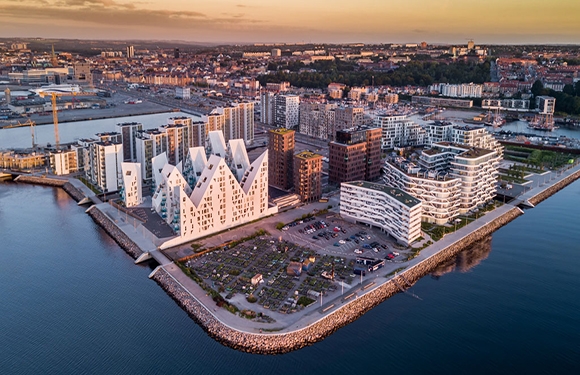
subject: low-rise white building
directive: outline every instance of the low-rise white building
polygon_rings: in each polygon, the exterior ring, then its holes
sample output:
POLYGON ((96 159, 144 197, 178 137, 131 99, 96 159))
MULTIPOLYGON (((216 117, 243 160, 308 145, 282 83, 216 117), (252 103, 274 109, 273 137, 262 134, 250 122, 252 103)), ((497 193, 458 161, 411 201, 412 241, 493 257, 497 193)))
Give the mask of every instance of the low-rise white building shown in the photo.
POLYGON ((421 222, 422 204, 420 200, 396 188, 381 184, 362 181, 341 183, 340 214, 345 220, 377 227, 393 236, 398 242, 407 246, 421 236, 421 222))
POLYGON ((121 164, 122 178, 122 186, 120 191, 120 195, 126 207, 131 207, 139 205, 143 202, 142 187, 141 167, 139 163, 127 163, 125 162, 121 164))

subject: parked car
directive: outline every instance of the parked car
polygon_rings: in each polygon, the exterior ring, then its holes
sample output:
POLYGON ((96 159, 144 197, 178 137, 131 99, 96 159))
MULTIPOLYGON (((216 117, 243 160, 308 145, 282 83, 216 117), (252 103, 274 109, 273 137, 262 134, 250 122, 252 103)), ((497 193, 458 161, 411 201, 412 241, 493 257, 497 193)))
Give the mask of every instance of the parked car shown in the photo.
POLYGON ((399 252, 395 251, 394 251, 391 253, 395 256, 399 256, 401 254, 399 252))
POLYGON ((346 242, 343 240, 339 240, 340 245, 341 244, 345 244, 346 242))
POLYGON ((334 243, 333 245, 337 247, 341 246, 340 245, 339 243, 334 243))

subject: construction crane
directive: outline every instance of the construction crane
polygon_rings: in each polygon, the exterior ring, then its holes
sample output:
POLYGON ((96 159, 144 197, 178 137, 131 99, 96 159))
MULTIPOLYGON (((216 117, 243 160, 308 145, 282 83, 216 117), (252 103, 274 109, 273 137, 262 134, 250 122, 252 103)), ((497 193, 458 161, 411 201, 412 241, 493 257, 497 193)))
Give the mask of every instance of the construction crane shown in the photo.
POLYGON ((54 124, 55 140, 56 148, 58 151, 60 141, 59 137, 58 124, 58 114, 56 100, 58 97, 67 96, 84 96, 91 95, 93 96, 97 94, 90 92, 82 92, 78 93, 74 92, 66 93, 62 92, 41 92, 37 94, 42 97, 49 96, 51 100, 52 104, 53 120, 54 124))
POLYGON ((35 140, 34 128, 36 125, 36 123, 34 121, 30 120, 26 121, 28 122, 22 123, 19 120, 17 127, 19 127, 30 126, 32 141, 32 148, 34 149, 36 145, 35 140))

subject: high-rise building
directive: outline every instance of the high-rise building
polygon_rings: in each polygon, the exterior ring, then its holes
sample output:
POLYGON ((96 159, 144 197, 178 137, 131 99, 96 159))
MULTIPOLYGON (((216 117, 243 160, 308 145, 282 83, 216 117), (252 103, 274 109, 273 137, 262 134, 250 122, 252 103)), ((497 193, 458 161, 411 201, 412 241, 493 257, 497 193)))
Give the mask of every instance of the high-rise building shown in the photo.
POLYGON ((329 143, 329 182, 337 184, 343 182, 359 180, 375 181, 380 177, 381 145, 381 128, 359 127, 346 130, 341 130, 336 132, 336 140, 329 143))
POLYGON ((246 102, 248 103, 236 103, 223 107, 219 107, 215 109, 215 112, 224 116, 224 121, 222 129, 226 142, 232 139, 243 139, 247 144, 251 144, 254 139, 254 107, 253 103, 246 102))
POLYGON ((122 138, 124 157, 124 162, 133 162, 137 161, 137 155, 136 142, 137 134, 142 131, 143 125, 137 122, 128 122, 124 123, 119 123, 115 125, 122 138))
POLYGON ((353 128, 353 127, 362 126, 364 123, 364 107, 344 107, 335 109, 335 131, 353 128))
POLYGON ((190 143, 190 133, 189 131, 190 127, 181 123, 174 123, 161 126, 159 130, 165 131, 167 135, 167 158, 169 163, 176 166, 186 158, 190 143))
POLYGON ((141 167, 141 175, 143 179, 149 181, 153 179, 152 164, 152 159, 159 155, 163 154, 167 152, 167 133, 158 129, 151 129, 140 132, 136 139, 137 156, 137 160, 141 167))
POLYGON ((377 227, 394 237, 401 244, 408 246, 421 236, 421 218, 422 204, 420 200, 415 198, 399 189, 385 185, 363 181, 354 181, 341 183, 340 206, 340 214, 345 220, 357 223, 361 223, 377 227))
POLYGON ((11 99, 11 92, 9 88, 6 88, 4 92, 5 94, 5 100, 6 104, 10 104, 12 100, 11 99))
POLYGON ((275 108, 274 112, 275 120, 275 125, 278 127, 282 127, 288 129, 293 128, 299 125, 299 109, 300 97, 297 95, 275 95, 275 108))
POLYGON ((274 57, 280 57, 281 55, 281 49, 276 48, 271 50, 271 56, 274 57))
POLYGON ((278 128, 268 132, 269 139, 268 143, 269 183, 274 186, 287 190, 291 188, 293 184, 293 159, 295 144, 295 131, 284 128, 278 128))
POLYGON ((306 102, 300 102, 300 120, 299 129, 300 133, 308 135, 315 138, 326 140, 332 139, 333 137, 335 126, 335 112, 333 109, 337 106, 334 104, 306 102))
POLYGON ((180 52, 179 48, 175 48, 174 51, 174 58, 176 59, 180 58, 180 52))
POLYGON ((260 116, 261 116, 260 121, 265 124, 269 125, 273 125, 275 122, 275 95, 273 92, 265 91, 260 94, 260 107, 261 111, 260 116))
POLYGON ((131 59, 134 58, 134 46, 130 45, 132 46, 127 46, 126 50, 126 54, 127 58, 131 59))
POLYGON ((295 192, 303 202, 310 202, 318 200, 321 198, 322 191, 321 184, 322 160, 322 155, 316 154, 310 151, 304 151, 294 156, 294 163, 293 167, 295 192))
POLYGON ((99 188, 103 192, 117 191, 121 184, 121 164, 123 161, 123 145, 109 142, 98 141, 89 144, 88 159, 88 166, 85 171, 88 180, 99 188))
POLYGON ((73 149, 62 149, 50 154, 50 163, 53 170, 56 175, 67 175, 78 171, 78 164, 77 151, 73 149))

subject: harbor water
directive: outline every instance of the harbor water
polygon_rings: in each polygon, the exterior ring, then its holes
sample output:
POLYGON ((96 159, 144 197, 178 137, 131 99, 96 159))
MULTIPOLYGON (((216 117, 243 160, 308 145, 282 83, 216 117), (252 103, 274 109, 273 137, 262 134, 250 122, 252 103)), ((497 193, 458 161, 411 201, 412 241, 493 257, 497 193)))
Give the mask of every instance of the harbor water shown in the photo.
POLYGON ((476 374, 503 373, 557 374, 576 373, 580 358, 580 244, 580 217, 575 210, 580 204, 580 182, 574 183, 457 257, 417 283, 412 289, 422 300, 399 294, 378 306, 353 323, 339 330, 321 342, 285 355, 265 356, 237 352, 214 341, 173 302, 148 276, 152 266, 137 266, 91 219, 63 190, 55 188, 3 182, 0 186, 0 257, 0 331, 3 337, 0 347, 0 367, 5 374, 161 374, 188 373, 192 374, 255 373, 293 374, 297 371, 328 374, 364 372, 476 374))

